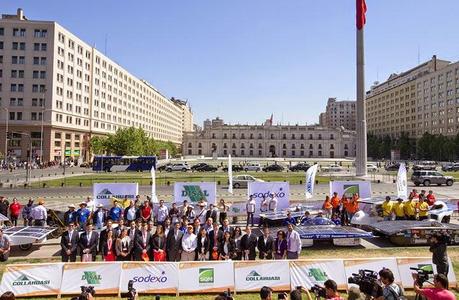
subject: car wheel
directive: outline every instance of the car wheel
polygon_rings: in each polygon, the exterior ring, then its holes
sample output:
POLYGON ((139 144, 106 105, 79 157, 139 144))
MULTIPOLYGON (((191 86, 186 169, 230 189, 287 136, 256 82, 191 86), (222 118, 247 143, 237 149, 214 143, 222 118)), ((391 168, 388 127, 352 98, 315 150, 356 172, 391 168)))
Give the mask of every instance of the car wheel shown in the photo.
POLYGON ((424 186, 430 186, 430 182, 431 184, 430 180, 425 180, 423 183, 424 186))
POLYGON ((239 183, 235 183, 233 186, 233 188, 237 188, 236 189, 240 188, 240 184, 239 183))
POLYGON ((182 168, 182 172, 186 172, 188 170, 186 168, 182 168))
POLYGON ((32 243, 28 243, 30 244, 23 244, 19 245, 19 247, 22 251, 26 251, 32 248, 32 243))
POLYGON ((451 180, 447 180, 446 183, 447 186, 452 186, 453 185, 453 181, 451 180))
POLYGON ((165 170, 167 171, 165 172, 172 172, 172 169, 170 168, 165 170))

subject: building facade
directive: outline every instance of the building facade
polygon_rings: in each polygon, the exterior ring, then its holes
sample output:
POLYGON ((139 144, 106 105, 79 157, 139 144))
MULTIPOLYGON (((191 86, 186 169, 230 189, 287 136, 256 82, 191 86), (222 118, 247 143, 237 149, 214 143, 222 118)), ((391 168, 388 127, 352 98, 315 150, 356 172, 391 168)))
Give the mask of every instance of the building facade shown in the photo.
POLYGON ((373 86, 366 96, 366 117, 369 134, 380 136, 388 135, 395 138, 404 133, 414 138, 420 138, 425 132, 453 136, 459 132, 459 62, 453 63, 443 60, 439 60, 434 55, 432 59, 405 72, 398 74, 392 74, 387 81, 373 86))
POLYGON ((225 124, 223 120, 216 118, 211 121, 206 119, 202 130, 194 132, 185 132, 182 149, 182 155, 225 156, 229 154, 238 157, 276 157, 299 158, 334 158, 355 157, 355 132, 339 128, 327 128, 319 126, 297 125, 273 125, 269 120, 263 125, 233 125, 225 124))
POLYGON ((349 130, 356 130, 356 102, 347 100, 345 101, 339 101, 335 98, 329 98, 327 102, 326 111, 320 114, 319 119, 319 124, 324 127, 343 127, 349 130))
POLYGON ((6 139, 6 126, 8 126, 8 156, 20 159, 27 159, 32 148, 32 158, 38 158, 43 154, 43 161, 61 161, 66 158, 90 160, 89 143, 91 136, 113 134, 120 128, 132 127, 143 128, 147 135, 156 139, 181 144, 184 130, 188 131, 192 123, 192 112, 187 104, 175 102, 167 98, 149 83, 134 76, 95 48, 89 45, 55 22, 28 20, 19 8, 16 15, 2 15, 0 22, 0 97, 1 101, 0 124, 0 152, 3 153, 6 139))

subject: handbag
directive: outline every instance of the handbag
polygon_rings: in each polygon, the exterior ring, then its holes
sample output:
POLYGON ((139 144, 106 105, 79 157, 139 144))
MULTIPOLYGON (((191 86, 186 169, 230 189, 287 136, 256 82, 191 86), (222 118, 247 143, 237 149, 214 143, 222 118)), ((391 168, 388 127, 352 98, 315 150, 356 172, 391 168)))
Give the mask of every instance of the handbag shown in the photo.
POLYGON ((166 253, 164 251, 162 252, 155 250, 153 252, 154 261, 166 261, 166 253))
POLYGON ((105 257, 104 255, 104 260, 107 261, 115 261, 115 254, 114 256, 113 252, 109 251, 105 257))
POLYGON ((148 254, 147 253, 143 253, 141 256, 141 259, 146 262, 148 262, 150 260, 148 254))
POLYGON ((92 254, 88 253, 84 253, 82 256, 82 262, 92 262, 92 254))
POLYGON ((219 254, 217 250, 212 250, 212 251, 211 255, 213 260, 219 260, 219 254))

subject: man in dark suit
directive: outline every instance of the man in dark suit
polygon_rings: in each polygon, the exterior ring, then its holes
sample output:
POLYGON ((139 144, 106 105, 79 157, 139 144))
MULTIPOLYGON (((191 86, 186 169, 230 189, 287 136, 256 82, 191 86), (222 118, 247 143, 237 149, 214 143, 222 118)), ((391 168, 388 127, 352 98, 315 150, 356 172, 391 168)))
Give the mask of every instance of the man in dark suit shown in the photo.
POLYGON ((258 241, 257 246, 259 253, 259 258, 262 259, 268 259, 268 260, 272 259, 273 248, 274 242, 273 238, 269 234, 269 230, 268 226, 263 228, 263 233, 262 235, 258 237, 258 241))
POLYGON ((256 235, 252 233, 251 228, 252 227, 247 226, 245 231, 245 235, 241 238, 241 248, 243 256, 243 259, 247 260, 255 260, 256 256, 257 239, 256 235))
POLYGON ((83 257, 83 254, 90 254, 91 256, 92 261, 96 261, 97 249, 99 237, 98 233, 93 231, 93 225, 89 223, 86 226, 86 231, 81 234, 78 245, 79 245, 80 251, 81 256, 83 257))
POLYGON ((212 218, 212 220, 216 222, 218 217, 218 211, 214 206, 214 204, 209 204, 209 208, 206 213, 206 220, 210 218, 212 218))
POLYGON ((227 230, 232 236, 234 228, 229 225, 229 221, 226 217, 223 221, 223 225, 221 226, 220 231, 222 231, 222 233, 225 233, 227 230))
POLYGON ((217 222, 213 222, 213 228, 209 233, 209 253, 210 251, 209 258, 211 260, 213 260, 212 254, 214 251, 218 251, 220 244, 223 239, 223 231, 219 230, 219 226, 217 222))
POLYGON ((75 226, 74 223, 69 223, 68 226, 68 230, 63 233, 61 237, 61 252, 62 262, 75 262, 76 260, 78 245, 79 237, 79 233, 75 230, 75 226))
POLYGON ((136 234, 134 242, 134 260, 139 261, 144 261, 148 259, 149 261, 149 254, 151 246, 151 240, 152 236, 151 235, 149 231, 148 233, 148 224, 143 222, 141 230, 136 234))
POLYGON ((180 224, 181 223, 177 222, 174 224, 174 228, 169 231, 166 242, 166 248, 168 261, 180 261, 182 246, 181 248, 183 233, 180 229, 180 224))

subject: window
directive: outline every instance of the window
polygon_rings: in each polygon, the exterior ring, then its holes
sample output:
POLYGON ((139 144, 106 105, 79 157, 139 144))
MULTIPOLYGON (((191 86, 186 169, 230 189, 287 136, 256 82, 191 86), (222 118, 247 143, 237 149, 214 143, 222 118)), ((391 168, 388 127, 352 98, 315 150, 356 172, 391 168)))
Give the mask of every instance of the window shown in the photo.
POLYGON ((3 36, 4 34, 4 28, 0 28, 0 36, 3 36))
POLYGON ((0 49, 1 51, 4 47, 4 45, 3 41, 0 41, 0 49))

